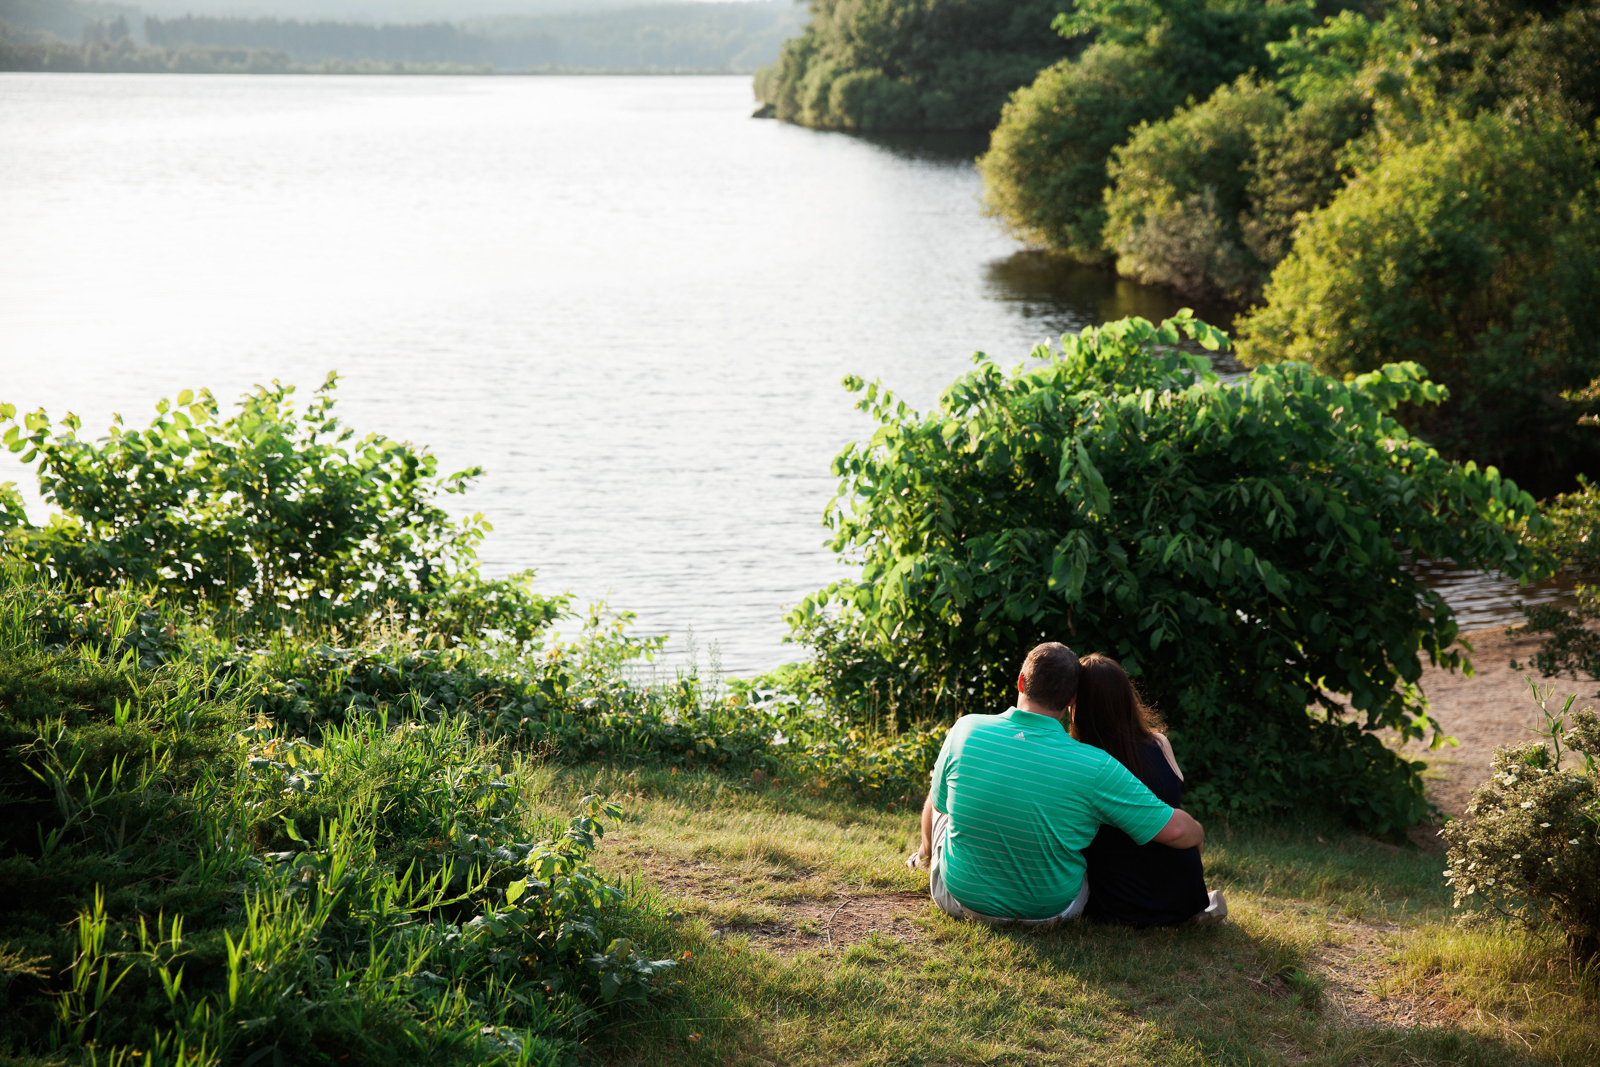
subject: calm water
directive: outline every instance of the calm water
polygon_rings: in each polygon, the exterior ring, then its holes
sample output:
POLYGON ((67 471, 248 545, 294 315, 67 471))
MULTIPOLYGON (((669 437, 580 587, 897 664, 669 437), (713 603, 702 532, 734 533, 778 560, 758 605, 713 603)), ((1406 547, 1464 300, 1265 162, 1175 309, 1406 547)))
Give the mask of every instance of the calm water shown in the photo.
POLYGON ((914 405, 927 406, 980 348, 1010 363, 1045 338, 1129 313, 1158 318, 1179 306, 1169 295, 1029 255, 981 213, 970 158, 948 148, 873 142, 753 120, 748 78, 292 78, 22 75, 0 75, 0 400, 84 416, 88 429, 104 426, 114 410, 142 423, 156 398, 204 385, 225 399, 271 378, 313 387, 331 369, 344 375, 341 407, 349 424, 430 445, 451 469, 480 463, 489 473, 466 504, 496 523, 483 554, 491 571, 537 566, 543 586, 637 611, 645 630, 719 643, 725 668, 743 672, 784 661, 782 610, 843 572, 824 548, 820 514, 835 488, 828 460, 871 428, 838 383, 847 372, 883 380, 914 405))

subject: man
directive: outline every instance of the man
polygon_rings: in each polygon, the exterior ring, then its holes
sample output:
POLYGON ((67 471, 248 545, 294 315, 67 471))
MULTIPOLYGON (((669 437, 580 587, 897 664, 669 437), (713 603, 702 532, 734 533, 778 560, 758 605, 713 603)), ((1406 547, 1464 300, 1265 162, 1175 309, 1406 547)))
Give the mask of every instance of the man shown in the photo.
POLYGON ((906 860, 909 867, 927 866, 934 902, 953 917, 1036 926, 1078 917, 1089 899, 1082 851, 1104 822, 1124 830, 1138 845, 1154 841, 1179 849, 1203 844, 1203 827, 1183 810, 1168 807, 1108 753, 1070 738, 1066 727, 1076 702, 1079 668, 1077 656, 1063 644, 1051 642, 1033 648, 1019 674, 1017 705, 1002 715, 965 715, 948 733, 932 775, 932 787, 922 812, 921 849, 906 860))

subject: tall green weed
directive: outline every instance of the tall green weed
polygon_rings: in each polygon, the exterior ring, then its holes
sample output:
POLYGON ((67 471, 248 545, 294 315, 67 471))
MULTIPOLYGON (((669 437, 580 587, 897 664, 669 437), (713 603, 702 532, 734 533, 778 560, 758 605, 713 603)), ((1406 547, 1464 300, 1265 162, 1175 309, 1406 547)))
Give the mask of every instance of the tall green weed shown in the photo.
MULTIPOLYGON (((622 813, 595 797, 565 824, 534 813, 528 760, 468 713, 427 716, 417 695, 396 694, 392 704, 320 719, 309 732, 267 718, 257 703, 285 649, 251 659, 204 635, 156 627, 161 646, 149 655, 137 646, 138 619, 171 610, 139 591, 109 590, 88 600, 8 574, 0 581, 0 789, 0 930, 6 965, 0 1053, 69 1056, 95 1062, 366 1062, 555 1063, 608 1011, 669 989, 672 961, 651 959, 628 933, 639 906, 589 863, 598 838, 622 813)), ((325 703, 350 689, 332 686, 325 703)))

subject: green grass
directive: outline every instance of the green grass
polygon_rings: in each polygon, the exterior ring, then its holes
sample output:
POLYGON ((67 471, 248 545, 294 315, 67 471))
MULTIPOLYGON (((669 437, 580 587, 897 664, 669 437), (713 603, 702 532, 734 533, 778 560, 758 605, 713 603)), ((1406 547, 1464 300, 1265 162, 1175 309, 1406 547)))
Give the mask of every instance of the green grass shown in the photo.
POLYGON ((462 714, 406 719, 405 706, 363 716, 341 714, 312 737, 257 718, 251 700, 275 679, 248 663, 217 672, 193 654, 150 662, 124 643, 142 597, 121 591, 107 598, 105 640, 47 641, 44 628, 62 615, 60 598, 35 584, 9 584, 0 577, 0 1062, 116 1064, 363 1063, 557 1064, 570 1059, 587 1029, 614 1015, 619 1002, 650 994, 671 962, 641 957, 628 933, 646 905, 602 881, 587 861, 601 823, 614 819, 599 800, 539 813, 521 801, 538 766, 462 714))
POLYGON ((926 900, 926 876, 902 866, 917 834, 915 810, 851 799, 909 772, 913 751, 875 778, 875 751, 849 736, 816 758, 775 759, 734 708, 687 685, 647 699, 608 667, 552 687, 546 709, 521 665, 466 652, 426 658, 388 638, 356 651, 287 644, 219 668, 210 637, 135 618, 156 610, 129 592, 80 609, 45 589, 0 585, 0 1064, 286 1063, 877 1064, 1591 1064, 1600 1060, 1596 977, 1574 976, 1550 940, 1455 924, 1438 857, 1354 835, 1327 822, 1211 823, 1206 859, 1212 885, 1227 890, 1233 919, 1222 928, 1139 931, 1080 925, 1034 935, 948 920, 926 900), (561 827, 597 793, 623 808, 593 860, 561 827), (513 901, 510 888, 557 853, 571 899, 539 889, 513 901), (605 975, 633 975, 642 1005, 605 997, 605 975), (586 915, 597 924, 593 939, 558 947, 555 935, 586 915), (745 749, 701 736, 730 719, 748 733, 745 749), (593 874, 626 888, 626 899, 600 888, 593 874), (875 902, 887 920, 851 920, 875 902), (308 726, 262 725, 262 711, 308 726), (650 961, 681 961, 663 976, 650 961))
POLYGON ((1590 1064, 1600 1059, 1593 986, 1585 999, 1551 946, 1504 930, 1465 931, 1454 925, 1439 856, 1384 844, 1323 825, 1211 826, 1206 855, 1209 882, 1229 894, 1231 922, 1217 928, 1138 931, 1085 924, 1033 935, 949 920, 927 903, 912 907, 903 931, 796 951, 775 951, 761 933, 799 903, 926 889, 926 878, 900 865, 916 834, 915 815, 711 774, 603 767, 544 768, 530 776, 533 803, 556 808, 587 792, 604 791, 624 805, 625 820, 601 850, 599 865, 660 903, 651 942, 690 955, 677 996, 597 1034, 584 1058, 614 1064, 1414 1064, 1590 1064), (1351 1014, 1349 986, 1380 992, 1379 1014, 1396 1005, 1422 1005, 1423 1025, 1388 1025, 1351 1014), (1339 947, 1357 937, 1370 948, 1355 972, 1341 965, 1339 947))

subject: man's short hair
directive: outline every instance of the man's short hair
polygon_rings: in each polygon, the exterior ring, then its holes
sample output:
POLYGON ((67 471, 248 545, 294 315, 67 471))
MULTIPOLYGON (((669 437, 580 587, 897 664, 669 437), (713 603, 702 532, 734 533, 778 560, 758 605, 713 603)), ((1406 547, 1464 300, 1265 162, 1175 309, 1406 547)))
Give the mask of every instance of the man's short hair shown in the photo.
POLYGON ((1048 642, 1037 645, 1029 652, 1021 668, 1022 690, 1030 700, 1052 711, 1063 712, 1077 693, 1080 670, 1078 657, 1070 648, 1060 642, 1048 642))

